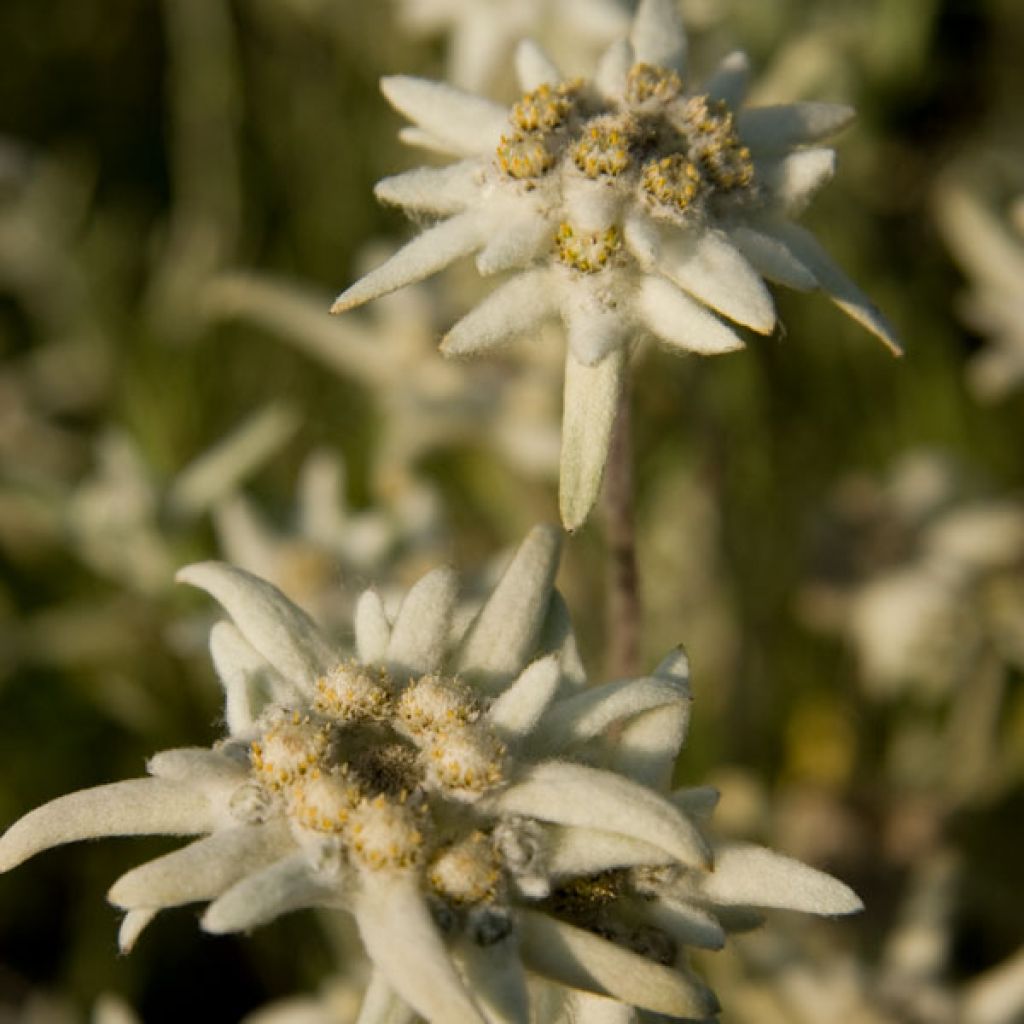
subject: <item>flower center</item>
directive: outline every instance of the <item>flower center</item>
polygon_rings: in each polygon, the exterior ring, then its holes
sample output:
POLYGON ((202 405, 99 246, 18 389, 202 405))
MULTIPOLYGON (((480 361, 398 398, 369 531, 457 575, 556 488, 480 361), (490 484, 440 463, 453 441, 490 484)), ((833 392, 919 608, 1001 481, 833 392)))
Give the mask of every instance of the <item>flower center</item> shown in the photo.
POLYGON ((604 268, 621 246, 621 239, 617 227, 613 226, 597 232, 577 232, 568 221, 560 223, 556 236, 557 253, 560 261, 566 265, 583 273, 594 273, 604 268))

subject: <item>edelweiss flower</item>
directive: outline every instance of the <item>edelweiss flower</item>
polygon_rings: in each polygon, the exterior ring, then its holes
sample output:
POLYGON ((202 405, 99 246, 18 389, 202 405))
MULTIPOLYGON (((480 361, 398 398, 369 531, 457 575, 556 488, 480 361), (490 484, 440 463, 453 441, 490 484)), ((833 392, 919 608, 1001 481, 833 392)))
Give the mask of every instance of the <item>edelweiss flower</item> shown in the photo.
POLYGON ((568 334, 562 443, 561 510, 566 527, 578 528, 594 503, 604 467, 627 348, 638 335, 651 334, 671 347, 706 354, 729 352, 745 345, 732 323, 768 335, 775 325, 774 303, 762 277, 800 289, 823 288, 841 308, 899 352, 889 324, 806 231, 788 222, 834 171, 834 151, 817 144, 846 125, 853 112, 846 106, 810 103, 733 112, 745 92, 747 58, 733 53, 700 89, 687 92, 685 37, 672 0, 642 0, 629 36, 605 52, 592 82, 565 79, 538 46, 525 42, 517 53, 517 70, 525 94, 510 110, 441 84, 405 77, 386 78, 382 89, 391 103, 415 123, 403 135, 409 141, 464 159, 443 169, 419 169, 381 181, 377 197, 419 214, 444 218, 340 295, 332 310, 346 310, 424 277, 473 252, 481 274, 519 270, 451 329, 441 348, 450 356, 482 351, 559 315, 568 334))
POLYGON ((708 1018, 717 1010, 714 996, 686 966, 685 946, 720 948, 727 929, 757 922, 751 906, 782 906, 828 914, 850 913, 861 905, 849 888, 821 873, 757 847, 725 844, 713 852, 699 826, 718 796, 704 787, 662 795, 687 726, 690 701, 686 658, 675 651, 649 677, 586 688, 564 604, 552 588, 560 541, 556 530, 538 527, 521 545, 487 602, 460 636, 452 633, 457 581, 450 570, 434 570, 410 589, 393 623, 373 590, 364 594, 355 615, 356 656, 335 651, 308 617, 268 583, 219 562, 184 569, 179 578, 209 591, 231 615, 211 633, 211 653, 226 690, 228 737, 212 749, 167 750, 149 761, 150 778, 117 783, 61 797, 24 817, 0 839, 0 869, 7 870, 46 847, 92 836, 150 833, 201 835, 203 839, 128 872, 111 888, 110 899, 127 911, 119 941, 127 950, 159 909, 210 900, 201 924, 210 932, 242 931, 304 906, 350 910, 376 970, 363 1006, 407 1005, 434 1024, 530 1020, 527 972, 565 987, 678 1018, 708 1018))

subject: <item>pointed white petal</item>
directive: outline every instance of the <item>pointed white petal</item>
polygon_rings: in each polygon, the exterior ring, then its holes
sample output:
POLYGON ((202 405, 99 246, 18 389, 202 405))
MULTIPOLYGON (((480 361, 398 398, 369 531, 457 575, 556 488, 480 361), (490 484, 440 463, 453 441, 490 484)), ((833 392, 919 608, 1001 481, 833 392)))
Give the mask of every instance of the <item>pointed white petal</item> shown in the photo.
POLYGON ((633 49, 628 40, 622 39, 611 44, 601 57, 597 67, 594 80, 600 94, 607 100, 620 99, 624 95, 628 73, 634 62, 633 49))
POLYGON ((295 848, 287 826, 281 819, 264 825, 240 826, 219 830, 180 849, 146 863, 122 875, 107 894, 110 902, 124 909, 160 908, 213 899, 247 874, 263 869, 295 848))
POLYGON ((746 95, 751 75, 750 59, 741 51, 733 51, 724 58, 703 86, 703 91, 713 100, 722 100, 735 109, 740 107, 746 95))
POLYGON ((460 149, 415 126, 407 126, 400 129, 398 133, 398 138, 407 145, 424 150, 430 153, 439 155, 460 157, 464 155, 460 149))
POLYGON ((546 216, 540 212, 525 212, 520 209, 511 209, 505 222, 497 224, 491 237, 476 256, 475 262, 478 272, 485 277, 507 270, 525 268, 546 252, 550 246, 554 232, 546 216))
POLYGON ((415 1013, 394 991, 388 983, 382 971, 378 968, 374 968, 361 1005, 355 1024, 413 1024, 415 1013))
POLYGON ((0 872, 7 871, 43 850, 70 842, 107 836, 153 834, 184 835, 212 831, 217 825, 217 817, 206 796, 194 788, 159 779, 150 778, 118 782, 80 791, 60 797, 30 812, 10 826, 0 839, 0 872))
POLYGON ((484 947, 468 940, 458 943, 452 951, 468 990, 473 993, 488 1024, 530 1024, 530 1006, 525 973, 519 955, 517 938, 514 933, 496 943, 484 947))
POLYGON ((845 313, 881 340, 895 356, 902 355, 902 349, 894 330, 883 315, 859 288, 835 263, 809 231, 797 225, 778 222, 764 225, 765 232, 782 241, 798 260, 804 264, 814 275, 820 286, 845 313))
POLYGON ((721 231, 705 230, 690 238, 681 238, 666 246, 660 266, 666 276, 703 303, 737 323, 763 334, 770 334, 775 325, 775 310, 772 298, 760 277, 721 231))
POLYGON ((479 160, 471 159, 440 168, 419 168, 397 175, 385 178, 378 182, 374 189, 375 196, 382 202, 399 206, 407 210, 441 216, 448 216, 460 212, 470 205, 479 192, 482 176, 482 169, 479 160))
POLYGON ((680 692, 672 682, 653 678, 642 678, 616 681, 602 686, 588 688, 579 694, 558 702, 550 709, 529 741, 530 750, 549 752, 561 751, 584 742, 607 731, 613 725, 652 709, 680 702, 680 692))
POLYGON ((697 787, 686 787, 675 790, 669 796, 670 801, 690 818, 700 822, 710 819, 720 800, 720 793, 714 786, 699 786, 697 787))
POLYGON ((685 74, 687 42, 683 26, 675 0, 642 0, 633 19, 630 38, 637 62, 673 69, 681 74, 685 74))
POLYGON ((393 107, 422 129, 465 155, 488 154, 498 145, 501 135, 507 128, 507 110, 500 105, 444 84, 407 76, 392 76, 381 79, 382 92, 393 107))
POLYGON ((550 526, 539 526, 534 528, 521 544, 505 572, 463 639, 458 658, 458 670, 491 693, 497 692, 518 676, 535 651, 550 599, 560 554, 561 538, 558 530, 550 526))
POLYGON ((451 217, 420 233, 384 263, 357 281, 338 297, 331 308, 331 313, 341 313, 371 300, 428 277, 478 248, 486 234, 481 215, 474 209, 451 217))
POLYGON ((712 914, 683 900, 664 895, 658 895, 643 904, 643 913, 645 918, 666 931, 682 945, 715 950, 723 948, 725 944, 725 931, 712 914))
POLYGON ((626 346, 632 334, 632 328, 620 304, 608 305, 583 284, 571 280, 563 291, 561 307, 562 316, 566 326, 568 349, 578 361, 589 367, 593 367, 626 346))
POLYGON ((575 877, 594 874, 616 868, 636 866, 654 866, 666 864, 669 860, 664 849, 630 836, 597 828, 549 826, 545 829, 549 840, 545 867, 552 877, 575 877))
POLYGON ((719 1008, 712 992, 696 979, 615 945, 591 933, 548 917, 538 912, 523 909, 518 912, 523 959, 535 972, 570 987, 609 996, 636 1007, 676 1017, 703 1019, 712 1016, 719 1008))
POLYGON ((789 909, 830 916, 850 914, 864 909, 862 902, 849 887, 829 875, 765 848, 740 843, 724 844, 716 849, 714 871, 702 879, 701 894, 717 904, 789 909))
POLYGON ((779 106, 749 107, 738 111, 736 118, 737 129, 742 140, 755 154, 781 153, 796 147, 819 142, 834 136, 851 122, 855 115, 854 109, 847 105, 816 102, 802 102, 779 106))
POLYGON ((213 561, 190 565, 177 573, 175 580, 203 589, 222 605, 248 643, 272 665, 290 683, 310 694, 317 678, 330 670, 339 660, 311 618, 271 584, 235 567, 213 561))
POLYGON ((395 675, 418 676, 437 670, 443 660, 458 588, 458 578, 451 568, 441 568, 432 571, 416 582, 408 592, 403 600, 391 633, 386 659, 391 670, 395 675))
POLYGON ((818 287, 818 283, 812 272, 778 239, 744 226, 736 226, 728 230, 730 239, 759 275, 770 281, 801 291, 811 291, 818 287))
POLYGON ((370 589, 362 593, 357 602, 354 618, 356 648, 359 660, 365 664, 381 664, 386 656, 391 634, 391 628, 381 597, 377 591, 370 589))
POLYGON ((628 835, 660 848, 682 863, 707 868, 710 864, 710 852, 703 837, 692 823, 665 799, 651 790, 611 773, 580 764, 552 761, 539 764, 527 769, 519 781, 486 800, 502 813, 521 814, 557 824, 594 828, 628 835))
POLYGON ((545 84, 552 86, 556 85, 562 80, 561 72, 544 49, 531 39, 525 39, 518 44, 515 54, 515 66, 519 85, 523 92, 530 92, 545 84))
POLYGON ((652 219, 642 212, 632 209, 626 215, 623 226, 623 236, 626 246, 644 271, 650 271, 656 266, 661 250, 661 240, 659 228, 652 219))
POLYGON ((221 751, 197 747, 173 749, 157 753, 147 762, 147 770, 150 775, 169 781, 188 783, 197 787, 206 787, 213 792, 220 789, 237 785, 245 780, 248 774, 248 767, 221 751))
POLYGON ((676 699, 638 715, 626 723, 618 734, 609 767, 629 778, 658 790, 664 790, 670 783, 677 757, 684 742, 689 724, 691 704, 689 661, 684 649, 680 645, 660 663, 653 674, 653 678, 672 688, 676 699))
POLYGON ((453 356, 474 353, 490 348, 514 337, 532 331, 545 319, 556 313, 556 296, 550 284, 548 270, 536 270, 516 275, 493 291, 470 312, 454 325, 442 342, 441 349, 445 355, 453 356))
POLYGON ((267 703, 273 700, 286 701, 299 693, 250 645, 232 623, 222 620, 214 625, 210 634, 210 651, 215 670, 225 690, 225 717, 229 733, 234 736, 248 732, 267 703))
POLYGON ((138 909, 129 911, 123 919, 118 932, 118 947, 121 954, 126 955, 131 952, 141 934, 157 915, 159 911, 154 909, 138 909))
POLYGON ((462 984, 420 892, 417 878, 410 874, 379 875, 366 873, 354 909, 359 930, 368 955, 400 997, 428 1021, 449 1024, 484 1024, 482 1016, 462 984))
MULTIPOLYGON (((702 355, 717 355, 742 349, 745 345, 743 339, 729 326, 720 320, 670 282, 660 277, 647 276, 643 280, 635 302, 637 313, 644 326, 659 339, 676 348, 702 355)), ((563 427, 563 453, 565 449, 565 432, 563 427)))
POLYGON ((595 503, 600 487, 609 448, 621 390, 626 353, 620 349, 609 354, 607 358, 595 366, 587 366, 576 359, 572 352, 567 353, 565 376, 559 492, 559 502, 562 521, 567 531, 572 532, 583 525, 595 503))
POLYGON ((565 600, 556 589, 552 594, 548 612, 542 631, 540 649, 553 651, 558 655, 561 672, 561 682, 560 691, 565 695, 579 690, 587 685, 587 678, 580 654, 569 611, 565 600))
POLYGON ((797 216, 805 210, 817 191, 834 178, 836 162, 835 151, 827 148, 804 149, 789 154, 765 169, 761 175, 776 204, 789 216, 797 216))
POLYGON ((661 790, 669 784, 688 729, 690 714, 690 699, 683 698, 636 716, 624 725, 616 740, 614 750, 608 766, 614 771, 641 784, 661 790))
POLYGON ((304 853, 296 853, 244 878, 235 884, 209 906, 201 920, 202 929, 215 935, 250 930, 286 913, 318 905, 338 906, 347 905, 348 881, 343 878, 333 879, 330 885, 315 876, 304 853))
POLYGON ((486 714, 488 720, 506 742, 514 743, 532 732, 553 699, 560 683, 561 670, 559 653, 555 653, 533 662, 519 676, 491 705, 486 714))

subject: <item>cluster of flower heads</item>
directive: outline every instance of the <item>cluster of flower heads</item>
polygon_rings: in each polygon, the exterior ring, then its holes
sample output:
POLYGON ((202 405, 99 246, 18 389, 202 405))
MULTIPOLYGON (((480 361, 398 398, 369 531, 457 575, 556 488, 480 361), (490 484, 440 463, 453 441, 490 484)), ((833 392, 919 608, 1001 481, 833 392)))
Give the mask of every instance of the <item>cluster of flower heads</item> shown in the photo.
POLYGON ((628 36, 607 49, 592 80, 567 80, 537 45, 524 42, 517 52, 517 69, 524 95, 510 109, 448 86, 407 77, 386 78, 381 85, 388 100, 415 124, 402 133, 407 141, 461 159, 447 167, 418 169, 381 181, 376 195, 417 215, 442 218, 338 297, 333 311, 344 311, 424 277, 473 252, 480 274, 517 271, 452 328, 441 347, 449 356, 478 352, 537 329, 547 319, 560 316, 568 335, 560 495, 563 523, 572 530, 585 521, 599 489, 627 353, 637 336, 651 335, 673 348, 714 355, 743 347, 742 327, 767 335, 775 329, 775 305, 763 279, 804 290, 822 288, 843 309, 898 353, 894 332, 882 316, 805 230, 789 222, 834 173, 835 151, 820 144, 847 124, 853 113, 847 106, 817 103, 739 110, 750 70, 743 54, 731 54, 699 90, 687 83, 685 34, 671 0, 642 0, 628 36))
POLYGON ((126 911, 119 942, 127 951, 160 909, 208 900, 201 925, 213 933, 247 930, 297 908, 319 906, 351 911, 375 971, 363 1011, 371 1021, 403 1006, 434 1022, 554 1020, 542 1006, 612 1001, 676 1018, 708 1019, 718 1011, 714 995, 687 966, 686 947, 720 948, 727 932, 760 923, 755 907, 780 906, 837 915, 860 909, 856 896, 839 881, 761 848, 739 844, 710 845, 700 826, 717 800, 709 788, 669 790, 672 769, 688 723, 690 699, 686 657, 675 651, 649 676, 587 688, 565 606, 553 586, 559 547, 557 531, 538 527, 525 540, 469 626, 455 624, 456 578, 450 570, 432 571, 411 588, 392 622, 376 592, 366 591, 355 610, 355 654, 337 652, 308 617, 270 584, 218 562, 183 569, 180 578, 210 592, 231 616, 211 631, 211 655, 226 692, 227 737, 212 747, 169 750, 150 759, 148 777, 70 794, 30 813, 0 838, 0 869, 8 870, 46 847, 95 836, 153 833, 202 836, 190 844, 126 873, 110 890, 111 901, 126 911))

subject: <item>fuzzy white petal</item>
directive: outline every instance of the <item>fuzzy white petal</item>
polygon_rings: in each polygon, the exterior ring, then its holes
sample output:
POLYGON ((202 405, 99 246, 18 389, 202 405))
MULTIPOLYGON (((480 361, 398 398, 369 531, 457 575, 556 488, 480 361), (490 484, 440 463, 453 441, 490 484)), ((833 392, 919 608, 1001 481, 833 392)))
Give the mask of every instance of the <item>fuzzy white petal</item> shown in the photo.
POLYGON ((537 973, 573 988, 609 996, 636 1007, 677 1017, 703 1019, 714 1014, 718 1007, 713 993, 694 978, 628 951, 589 932, 555 920, 537 912, 523 909, 518 912, 524 961, 537 973))
POLYGON ((656 266, 661 250, 661 239, 658 227, 653 220, 641 211, 631 209, 626 215, 623 226, 623 236, 626 246, 644 271, 650 271, 656 266))
POLYGON ((672 688, 674 699, 638 715, 625 723, 618 734, 609 767, 629 778, 662 791, 669 784, 679 752, 685 740, 689 724, 691 704, 689 661, 681 645, 668 655, 655 670, 653 678, 672 688))
POLYGON ((745 226, 736 226, 729 229, 728 233, 731 241, 758 273, 768 280, 801 291, 811 291, 818 287, 818 283, 812 272, 778 239, 745 226))
POLYGON ((902 349, 894 330, 883 315, 852 280, 836 264, 810 232, 798 225, 779 222, 764 224, 764 230, 787 246, 796 258, 813 273, 819 285, 845 313, 881 340, 895 356, 902 355, 902 349))
POLYGON ((683 26, 675 0, 641 0, 631 27, 630 39, 637 62, 673 69, 685 75, 687 42, 683 26))
POLYGON ((628 73, 635 61, 633 49, 628 40, 622 39, 611 44, 600 59, 594 77, 595 85, 602 96, 607 100, 615 100, 624 95, 628 73))
POLYGON ((507 689, 491 705, 486 714, 488 720, 506 742, 515 742, 530 734, 541 719, 557 692, 561 677, 560 655, 554 653, 531 663, 507 689))
POLYGON ((504 221, 497 223, 490 238, 477 254, 475 261, 478 272, 485 277, 507 270, 525 268, 543 254, 550 246, 553 229, 546 216, 541 213, 513 207, 504 221))
POLYGON ((621 389, 626 355, 623 350, 616 350, 596 366, 588 366, 577 360, 571 351, 567 353, 565 373, 559 492, 559 505, 563 524, 569 532, 576 531, 585 522, 597 498, 606 462, 621 389))
MULTIPOLYGON (((676 348, 702 355, 722 354, 742 349, 745 345, 743 339, 728 325, 720 320, 670 282, 662 278, 649 276, 644 278, 635 301, 636 312, 644 326, 659 339, 676 348)), ((565 431, 563 427, 563 453, 565 448, 565 431)))
POLYGON ((703 868, 710 865, 710 852, 704 839, 694 825, 664 798, 649 789, 609 772, 580 764, 564 762, 544 762, 527 769, 520 780, 494 796, 485 799, 500 812, 525 815, 557 824, 594 828, 628 835, 660 848, 682 863, 703 868))
POLYGON ((239 784, 247 778, 248 772, 247 766, 220 751, 202 747, 175 748, 155 754, 147 763, 147 771, 155 777, 170 781, 185 782, 213 793, 239 784))
POLYGON ((425 150, 430 153, 439 155, 460 157, 464 155, 460 149, 415 126, 405 126, 398 131, 398 138, 407 145, 425 150))
POLYGON ((312 619, 273 585, 242 570, 224 563, 211 561, 191 565, 177 572, 176 580, 203 589, 221 604, 248 643, 291 683, 311 694, 315 680, 333 667, 338 659, 312 619))
POLYGON ((602 734, 614 724, 667 704, 677 704, 681 695, 673 682, 651 678, 622 680, 585 690, 579 694, 559 702, 550 709, 530 739, 530 749, 540 751, 561 751, 602 734))
POLYGON ((364 875, 362 888, 354 907, 358 927, 367 953, 376 966, 382 970, 392 988, 427 1021, 449 1024, 484 1024, 482 1016, 460 980, 422 896, 415 875, 404 874, 364 875))
POLYGON ((864 909, 862 902, 850 888, 835 878, 792 859, 762 847, 740 843, 724 844, 716 849, 715 870, 702 880, 701 891, 704 896, 717 904, 790 909, 829 916, 850 914, 864 909))
POLYGON ((284 679, 246 640, 232 622, 222 621, 214 624, 210 634, 210 653, 215 670, 225 690, 225 718, 230 736, 237 736, 249 731, 266 704, 271 700, 286 701, 297 692, 284 679))
POLYGON ((281 915, 320 904, 343 905, 346 897, 345 880, 333 879, 330 885, 317 879, 311 870, 305 853, 296 853, 240 880, 209 906, 201 920, 203 930, 215 934, 246 931, 266 923, 281 915))
POLYGON ((470 204, 478 193, 482 173, 479 161, 474 159, 462 161, 442 168, 419 168, 383 179, 376 184, 374 192, 380 202, 400 206, 406 210, 442 216, 448 216, 462 211, 470 204))
POLYGON ((357 281, 337 298, 331 308, 331 313, 340 313, 427 277, 477 249, 486 235, 484 219, 478 211, 470 210, 451 217, 422 232, 396 252, 392 257, 357 281))
POLYGON ((365 664, 380 664, 385 659, 391 635, 391 628, 381 596, 377 591, 370 589, 362 593, 357 601, 354 617, 356 648, 359 660, 365 664))
POLYGON ((566 694, 578 691, 587 685, 587 679, 567 604, 561 594, 556 589, 552 594, 548 612, 541 635, 540 649, 553 651, 558 654, 561 673, 561 693, 566 694))
POLYGON ((546 831, 549 841, 546 863, 547 869, 553 877, 576 877, 595 874, 611 869, 624 867, 665 865, 669 859, 662 848, 624 834, 608 831, 598 828, 548 826, 546 831))
POLYGON ((151 909, 137 909, 126 912, 118 931, 118 946, 120 953, 125 955, 131 952, 141 934, 157 915, 159 910, 151 909))
POLYGON ((748 56, 741 51, 734 51, 725 56, 704 84, 702 91, 714 100, 722 100, 734 109, 740 107, 746 95, 751 75, 751 66, 748 56))
POLYGON ((412 1024, 416 1014, 392 989, 380 968, 374 968, 363 999, 355 1024, 412 1024))
POLYGON ((76 792, 58 798, 30 812, 10 826, 0 839, 0 872, 7 871, 43 850, 70 842, 107 836, 155 834, 184 835, 211 831, 217 826, 217 816, 206 796, 194 788, 156 778, 123 781, 76 792))
POLYGON ((461 153, 468 155, 490 154, 498 144, 502 134, 507 128, 507 109, 501 105, 442 83, 429 81, 409 76, 390 76, 381 79, 381 90, 393 107, 422 129, 461 153))
POLYGON ((392 630, 386 658, 391 671, 397 675, 417 676, 434 671, 440 667, 449 633, 458 587, 458 579, 454 571, 448 568, 440 568, 432 571, 416 582, 405 595, 392 630))
POLYGON ((715 230, 706 230, 689 238, 680 238, 665 247, 661 267, 666 276, 703 303, 737 323, 763 334, 773 331, 775 320, 774 302, 764 282, 722 232, 715 230))
POLYGON ((817 102, 802 102, 779 106, 749 107, 739 111, 736 118, 737 128, 742 141, 756 154, 784 152, 795 147, 819 142, 834 136, 851 122, 855 115, 854 109, 848 105, 817 102))
POLYGON ((725 947, 725 931, 712 914, 681 899, 659 895, 644 903, 644 916, 654 924, 662 928, 683 945, 716 950, 725 947))
POLYGON ((620 305, 609 306, 583 286, 572 283, 563 292, 561 311, 566 328, 568 349, 577 361, 589 367, 594 367, 615 352, 621 350, 629 341, 632 331, 620 305))
POLYGON ((266 867, 295 847, 285 822, 279 820, 263 825, 246 825, 220 830, 187 846, 142 865, 122 875, 109 891, 108 900, 124 909, 166 907, 215 898, 246 875, 266 867))
POLYGON ((457 662, 458 670, 490 692, 497 692, 518 676, 535 649, 546 614, 559 561, 561 542, 559 531, 550 526, 538 526, 524 539, 494 590, 469 628, 460 648, 457 662))
POLYGON ((544 320, 557 312, 556 301, 547 270, 535 270, 517 275, 498 287, 453 326, 442 342, 441 349, 444 354, 452 356, 476 353, 533 330, 544 320))
POLYGON ((523 92, 530 92, 545 84, 552 86, 557 85, 562 79, 561 72, 544 49, 532 40, 526 39, 519 43, 515 52, 515 67, 519 85, 523 92))
POLYGON ((489 946, 481 946, 471 941, 463 941, 454 946, 453 953, 468 990, 473 993, 488 1024, 530 1024, 530 1006, 525 973, 519 954, 517 936, 513 933, 502 940, 489 946))
POLYGON ((835 173, 836 159, 835 151, 827 148, 817 148, 796 151, 782 158, 767 169, 762 176, 775 201, 790 216, 797 216, 802 213, 819 189, 833 179, 835 173))

